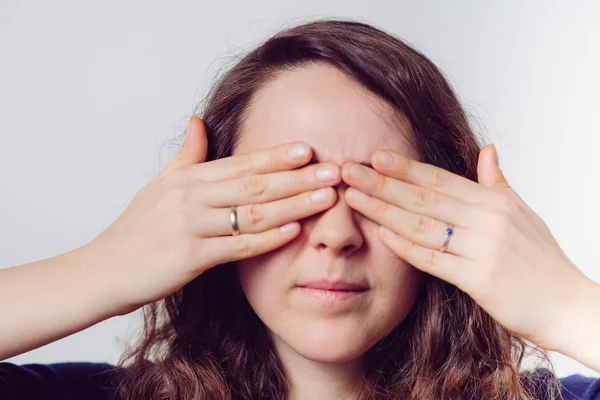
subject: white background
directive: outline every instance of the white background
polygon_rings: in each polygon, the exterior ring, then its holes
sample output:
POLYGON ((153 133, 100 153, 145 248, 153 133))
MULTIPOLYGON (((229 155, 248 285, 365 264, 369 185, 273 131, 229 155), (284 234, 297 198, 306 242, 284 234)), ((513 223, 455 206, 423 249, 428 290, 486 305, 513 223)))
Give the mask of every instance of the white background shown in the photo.
MULTIPOLYGON (((433 60, 446 73, 471 116, 477 132, 497 145, 503 171, 519 194, 543 218, 570 259, 593 280, 600 282, 598 247, 599 212, 598 119, 600 84, 600 2, 505 1, 501 2, 459 1, 285 1, 102 1, 0 1, 0 269, 58 255, 87 243, 117 218, 138 190, 162 169, 176 151, 176 146, 161 146, 184 132, 189 117, 216 75, 235 54, 242 54, 285 26, 325 17, 346 17, 367 22, 407 40, 433 60)), ((107 320, 80 333, 10 359, 14 363, 73 361, 118 361, 122 340, 137 329, 136 314, 107 320)), ((598 373, 560 354, 551 353, 559 376, 577 373, 600 377, 598 373)))

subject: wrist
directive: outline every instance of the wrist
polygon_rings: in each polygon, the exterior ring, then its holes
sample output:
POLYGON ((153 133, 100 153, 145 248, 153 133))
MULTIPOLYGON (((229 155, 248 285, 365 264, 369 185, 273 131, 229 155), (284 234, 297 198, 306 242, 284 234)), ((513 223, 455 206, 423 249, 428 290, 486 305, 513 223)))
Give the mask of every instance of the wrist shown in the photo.
POLYGON ((597 338, 600 331, 600 285, 586 276, 582 274, 584 278, 575 290, 577 290, 578 304, 564 319, 564 327, 565 333, 557 350, 562 354, 574 359, 591 368, 600 371, 600 339, 597 338))
POLYGON ((95 293, 95 297, 101 308, 98 310, 104 320, 112 317, 125 315, 135 310, 137 308, 126 305, 124 297, 124 288, 119 288, 119 282, 122 281, 117 275, 115 268, 110 261, 110 249, 95 240, 74 251, 78 260, 79 267, 87 269, 86 276, 88 276, 90 289, 95 293))

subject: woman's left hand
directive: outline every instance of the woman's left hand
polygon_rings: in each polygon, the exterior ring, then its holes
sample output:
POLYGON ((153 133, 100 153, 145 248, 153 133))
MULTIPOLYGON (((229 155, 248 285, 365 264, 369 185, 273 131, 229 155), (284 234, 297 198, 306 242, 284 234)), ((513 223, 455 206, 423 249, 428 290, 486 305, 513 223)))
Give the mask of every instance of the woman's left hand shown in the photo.
POLYGON ((490 145, 483 148, 478 161, 478 183, 432 165, 419 162, 389 151, 377 151, 372 158, 373 169, 354 163, 346 163, 342 169, 342 178, 349 186, 345 198, 351 207, 381 225, 379 237, 394 253, 418 269, 451 283, 466 293, 503 326, 546 350, 559 351, 565 342, 570 340, 568 331, 582 305, 591 282, 564 254, 544 222, 520 197, 509 185, 499 169, 495 147, 490 145), (455 225, 446 252, 439 251, 446 237, 447 222, 455 225), (379 156, 388 154, 391 164, 385 165, 379 156))

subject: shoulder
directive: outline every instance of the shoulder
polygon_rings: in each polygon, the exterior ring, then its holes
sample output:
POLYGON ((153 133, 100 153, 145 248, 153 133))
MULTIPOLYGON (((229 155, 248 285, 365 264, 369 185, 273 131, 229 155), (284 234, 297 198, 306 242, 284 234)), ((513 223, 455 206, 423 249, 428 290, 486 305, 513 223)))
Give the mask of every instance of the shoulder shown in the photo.
MULTIPOLYGON (((591 377, 578 374, 575 374, 557 379, 560 383, 560 392, 564 400, 600 400, 600 377, 591 377)), ((543 367, 535 371, 535 372, 540 378, 543 381, 548 377, 552 376, 552 373, 543 367)), ((549 396, 541 397, 545 399, 549 396)))
POLYGON ((114 395, 114 365, 106 363, 82 362, 66 362, 47 364, 27 364, 19 365, 7 362, 0 362, 0 398, 10 400, 35 398, 54 399, 74 399, 83 398, 93 400, 103 400, 112 399, 114 395))
POLYGON ((574 374, 560 379, 563 386, 562 392, 565 400, 600 400, 600 378, 589 377, 578 374, 574 374))

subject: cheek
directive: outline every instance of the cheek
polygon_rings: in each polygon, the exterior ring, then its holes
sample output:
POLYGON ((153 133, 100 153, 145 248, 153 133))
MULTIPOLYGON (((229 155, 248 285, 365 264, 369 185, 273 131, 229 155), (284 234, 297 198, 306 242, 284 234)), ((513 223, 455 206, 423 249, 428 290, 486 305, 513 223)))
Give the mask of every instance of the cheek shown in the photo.
POLYGON ((400 258, 387 247, 383 243, 379 242, 379 246, 374 244, 373 249, 377 255, 372 263, 373 267, 373 273, 376 278, 376 307, 381 313, 380 317, 388 321, 392 324, 401 322, 412 308, 421 288, 425 275, 422 271, 412 266, 404 260, 400 258))
POLYGON ((241 287, 249 300, 255 296, 269 286, 269 269, 267 263, 261 262, 260 256, 256 258, 236 262, 236 264, 241 287))
POLYGON ((301 248, 300 242, 296 239, 277 249, 255 257, 236 262, 236 266, 241 286, 246 296, 252 307, 258 306, 262 303, 275 301, 279 297, 284 296, 286 292, 293 283, 292 266, 299 255, 301 248))
POLYGON ((370 343, 370 345, 386 336, 390 332, 403 322, 414 305, 419 293, 424 274, 423 272, 411 266, 404 263, 399 264, 397 260, 396 263, 385 266, 381 265, 378 277, 378 283, 375 289, 375 294, 370 312, 366 313, 363 323, 363 329, 369 332, 373 339, 370 343))
POLYGON ((388 281, 390 284, 386 291, 392 299, 389 303, 393 303, 396 307, 396 311, 400 312, 403 318, 413 306, 415 300, 418 296, 424 277, 424 273, 421 271, 407 264, 404 263, 396 266, 395 274, 390 274, 388 281))
POLYGON ((289 279, 288 272, 289 268, 282 258, 282 254, 272 252, 249 259, 243 260, 236 263, 240 284, 247 299, 251 306, 262 320, 265 316, 265 312, 272 308, 268 304, 279 303, 283 300, 289 279))

